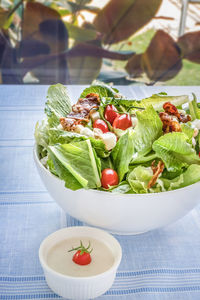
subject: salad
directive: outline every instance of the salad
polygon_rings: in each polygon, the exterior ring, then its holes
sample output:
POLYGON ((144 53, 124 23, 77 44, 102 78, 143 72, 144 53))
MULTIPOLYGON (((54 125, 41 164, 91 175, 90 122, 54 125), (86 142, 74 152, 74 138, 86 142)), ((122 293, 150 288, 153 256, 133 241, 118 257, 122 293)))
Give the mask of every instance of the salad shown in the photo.
POLYGON ((46 118, 36 124, 35 133, 35 138, 41 163, 52 173, 65 182, 65 186, 73 191, 83 188, 101 190, 113 193, 151 193, 168 191, 184 187, 200 181, 200 107, 194 94, 192 102, 187 95, 177 96, 169 96, 165 93, 155 94, 140 101, 125 98, 117 89, 99 82, 94 82, 91 86, 83 90, 76 104, 72 105, 66 86, 59 84, 49 86, 45 108, 46 118))

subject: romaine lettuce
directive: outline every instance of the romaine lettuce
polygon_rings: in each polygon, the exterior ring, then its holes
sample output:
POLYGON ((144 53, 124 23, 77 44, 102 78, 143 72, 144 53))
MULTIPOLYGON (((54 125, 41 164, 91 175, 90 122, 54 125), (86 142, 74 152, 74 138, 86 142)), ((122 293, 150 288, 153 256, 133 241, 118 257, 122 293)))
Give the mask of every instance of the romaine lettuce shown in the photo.
POLYGON ((197 182, 200 181, 200 166, 195 164, 193 164, 189 166, 187 170, 180 175, 175 178, 170 180, 168 179, 162 178, 162 180, 166 189, 168 190, 172 190, 188 186, 197 182))
POLYGON ((200 160, 195 151, 189 143, 187 142, 188 138, 184 133, 180 132, 171 132, 173 133, 169 133, 162 136, 157 140, 153 143, 153 149, 157 155, 164 163, 167 170, 171 172, 175 172, 186 166, 186 167, 191 164, 199 164, 200 166, 200 160))
POLYGON ((100 178, 101 164, 100 160, 97 156, 91 145, 90 140, 87 140, 79 142, 52 146, 49 146, 48 149, 51 158, 54 164, 57 173, 59 177, 65 181, 65 186, 73 190, 76 190, 82 188, 96 188, 101 186, 100 178))
POLYGON ((132 129, 128 129, 126 133, 119 139, 114 149, 112 150, 111 155, 113 162, 115 168, 118 174, 120 182, 122 181, 125 175, 128 171, 129 169, 129 165, 134 153, 134 132, 132 129))
POLYGON ((50 127, 54 127, 57 126, 60 122, 60 117, 64 117, 71 112, 71 102, 66 87, 61 84, 57 83, 59 84, 51 85, 49 88, 47 94, 47 101, 45 107, 45 112, 48 118, 48 120, 50 127))
POLYGON ((198 107, 196 95, 194 94, 193 93, 193 98, 194 98, 189 104, 189 109, 191 117, 192 117, 192 121, 196 119, 200 119, 200 108, 198 107))
POLYGON ((50 130, 49 128, 49 144, 52 145, 56 144, 57 143, 64 144, 74 142, 82 141, 87 140, 89 139, 92 145, 99 157, 104 157, 102 158, 108 157, 110 153, 106 150, 105 145, 102 140, 93 138, 92 137, 88 137, 84 135, 81 135, 81 134, 69 131, 65 131, 60 129, 55 128, 51 128, 50 130))
MULTIPOLYGON (((133 140, 134 138, 134 144, 135 152, 137 152, 139 157, 140 156, 144 156, 149 153, 152 149, 152 145, 155 140, 159 138, 162 134, 162 127, 163 125, 157 113, 152 106, 148 106, 144 111, 138 111, 136 114, 138 119, 138 123, 135 128, 134 135, 133 140)), ((134 160, 133 158, 132 163, 134 160)))

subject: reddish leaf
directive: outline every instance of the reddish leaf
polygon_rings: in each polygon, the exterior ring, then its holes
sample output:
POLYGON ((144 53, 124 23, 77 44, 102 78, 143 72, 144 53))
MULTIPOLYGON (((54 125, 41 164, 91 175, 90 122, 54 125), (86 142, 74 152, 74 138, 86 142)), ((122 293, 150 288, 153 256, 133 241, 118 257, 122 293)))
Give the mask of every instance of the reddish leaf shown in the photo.
POLYGON ((137 55, 133 55, 128 61, 125 67, 126 71, 130 74, 131 77, 136 78, 140 76, 143 72, 142 66, 141 64, 142 54, 135 54, 137 55))
POLYGON ((200 31, 195 31, 197 32, 192 32, 184 34, 184 35, 179 38, 177 43, 181 50, 183 57, 191 61, 196 63, 200 63, 200 31))
POLYGON ((104 38, 103 39, 104 43, 109 44, 115 43, 126 39, 132 35, 140 29, 150 21, 154 16, 158 10, 162 1, 163 0, 110 0, 108 3, 100 12, 96 17, 94 21, 94 24, 98 31, 104 34, 104 38))
POLYGON ((180 51, 173 39, 165 31, 160 30, 157 31, 152 40, 146 51, 142 56, 142 64, 143 68, 147 75, 151 80, 160 81, 158 80, 165 81, 172 78, 181 70, 182 64, 180 55, 180 51))
MULTIPOLYGON (((53 9, 46 6, 42 4, 35 2, 28 2, 25 8, 24 14, 23 31, 23 40, 29 39, 30 37, 39 41, 43 43, 45 42, 50 49, 51 54, 60 53, 67 50, 68 46, 68 33, 66 27, 61 19, 60 14, 53 9)), ((37 64, 37 69, 33 70, 35 76, 40 79, 40 83, 44 83, 51 84, 57 82, 65 83, 68 81, 67 68, 66 58, 64 57, 55 56, 54 60, 48 60, 47 58, 45 63, 41 66, 37 64)), ((25 69, 29 72, 31 70, 25 69)))
POLYGON ((28 2, 26 5, 24 12, 24 17, 22 29, 23 35, 23 39, 25 39, 34 33, 34 37, 37 38, 37 37, 41 38, 39 31, 39 27, 40 23, 46 20, 53 19, 60 19, 60 17, 59 13, 55 11, 55 10, 44 5, 40 3, 34 2, 28 2))

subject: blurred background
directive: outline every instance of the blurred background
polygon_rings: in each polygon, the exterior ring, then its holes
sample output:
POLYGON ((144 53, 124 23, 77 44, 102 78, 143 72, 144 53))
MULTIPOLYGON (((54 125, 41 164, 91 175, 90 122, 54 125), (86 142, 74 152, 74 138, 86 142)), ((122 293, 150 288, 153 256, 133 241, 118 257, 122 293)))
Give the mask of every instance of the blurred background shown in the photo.
POLYGON ((114 84, 183 85, 200 85, 200 0, 92 0, 38 0, 34 1, 20 0, 0 0, 0 84, 51 84, 59 82, 65 84, 89 84, 95 79, 114 84))

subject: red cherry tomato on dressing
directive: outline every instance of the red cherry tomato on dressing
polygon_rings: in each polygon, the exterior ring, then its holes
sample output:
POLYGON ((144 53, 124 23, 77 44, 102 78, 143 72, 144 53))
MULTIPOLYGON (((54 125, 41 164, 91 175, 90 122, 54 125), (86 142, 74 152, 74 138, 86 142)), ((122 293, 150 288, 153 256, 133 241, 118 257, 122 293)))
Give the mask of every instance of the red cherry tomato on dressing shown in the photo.
POLYGON ((81 254, 81 250, 79 250, 74 254, 73 259, 73 260, 76 264, 81 265, 86 265, 90 264, 91 260, 91 258, 90 253, 84 252, 81 254))
POLYGON ((111 186, 118 185, 119 181, 118 175, 116 171, 112 169, 107 168, 102 171, 101 182, 103 188, 108 189, 110 185, 111 186))
POLYGON ((113 105, 107 105, 105 109, 105 114, 104 112, 105 119, 111 123, 112 125, 113 123, 113 122, 118 115, 119 115, 115 106, 113 105))
POLYGON ((125 130, 133 125, 132 124, 132 123, 130 115, 126 114, 122 114, 120 115, 116 118, 115 119, 113 123, 113 127, 116 128, 123 130, 125 130))
POLYGON ((96 119, 98 120, 95 120, 93 124, 93 128, 97 128, 101 129, 103 133, 105 133, 109 131, 108 127, 106 123, 106 122, 101 119, 96 119))

